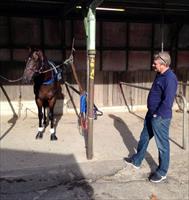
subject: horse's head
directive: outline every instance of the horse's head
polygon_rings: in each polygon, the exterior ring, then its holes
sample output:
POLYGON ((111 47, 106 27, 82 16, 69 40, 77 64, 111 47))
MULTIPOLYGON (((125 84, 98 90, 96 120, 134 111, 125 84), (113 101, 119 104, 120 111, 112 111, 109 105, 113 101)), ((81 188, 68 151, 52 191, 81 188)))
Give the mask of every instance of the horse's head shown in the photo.
POLYGON ((29 55, 26 61, 26 66, 24 71, 23 78, 24 82, 29 83, 27 82, 31 82, 31 81, 35 76, 39 75, 42 70, 44 57, 42 51, 37 49, 33 49, 29 51, 29 55))

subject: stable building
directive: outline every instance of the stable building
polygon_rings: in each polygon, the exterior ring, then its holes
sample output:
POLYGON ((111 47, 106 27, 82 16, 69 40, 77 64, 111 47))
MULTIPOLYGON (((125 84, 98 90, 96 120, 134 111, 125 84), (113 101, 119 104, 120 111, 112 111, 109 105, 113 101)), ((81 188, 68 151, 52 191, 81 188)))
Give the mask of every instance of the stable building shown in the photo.
MULTIPOLYGON (((153 54, 162 50, 170 52, 172 59, 171 67, 177 75, 179 82, 178 93, 184 96, 189 103, 189 3, 187 0, 177 1, 173 0, 165 1, 149 0, 139 1, 103 0, 96 9, 96 52, 95 67, 94 90, 94 103, 103 110, 111 110, 124 111, 140 109, 146 109, 146 100, 148 91, 140 87, 149 88, 154 78, 155 74, 152 69, 153 54), (120 81, 126 83, 120 85, 120 81)), ((17 0, 13 1, 0 2, 0 72, 1 88, 0 92, 1 100, 1 115, 8 114, 16 114, 20 116, 27 113, 31 114, 37 110, 34 100, 33 88, 32 84, 26 85, 22 83, 21 79, 25 66, 25 60, 28 56, 28 48, 31 46, 39 47, 44 51, 48 59, 52 61, 57 65, 63 63, 70 55, 74 38, 74 62, 77 74, 83 88, 87 91, 87 43, 84 19, 86 16, 86 10, 92 1, 58 1, 43 0, 35 1, 25 1, 17 0)), ((56 113, 60 114, 73 111, 73 104, 64 85, 64 81, 69 82, 77 91, 78 88, 71 70, 65 70, 63 74, 62 89, 59 99, 56 106, 56 113)), ((77 108, 79 109, 79 96, 74 90, 70 90, 72 97, 77 108)))

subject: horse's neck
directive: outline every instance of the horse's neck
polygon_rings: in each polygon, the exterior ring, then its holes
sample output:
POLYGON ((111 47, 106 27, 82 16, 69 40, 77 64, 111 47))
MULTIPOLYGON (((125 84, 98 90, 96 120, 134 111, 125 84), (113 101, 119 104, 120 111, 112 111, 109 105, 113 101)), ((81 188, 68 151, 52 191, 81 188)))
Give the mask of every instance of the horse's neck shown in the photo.
POLYGON ((44 80, 45 81, 51 79, 52 75, 51 66, 49 64, 47 59, 45 57, 45 60, 43 56, 43 59, 41 63, 42 63, 42 69, 43 67, 42 73, 43 71, 42 76, 44 80))
POLYGON ((53 79, 53 74, 50 68, 50 66, 47 66, 43 65, 45 66, 41 71, 41 73, 37 75, 34 79, 34 84, 39 85, 40 85, 52 79, 53 79))
POLYGON ((45 81, 49 80, 53 78, 53 71, 51 71, 51 68, 47 68, 44 70, 43 77, 44 82, 45 81), (49 70, 49 71, 48 72, 48 70, 49 70))

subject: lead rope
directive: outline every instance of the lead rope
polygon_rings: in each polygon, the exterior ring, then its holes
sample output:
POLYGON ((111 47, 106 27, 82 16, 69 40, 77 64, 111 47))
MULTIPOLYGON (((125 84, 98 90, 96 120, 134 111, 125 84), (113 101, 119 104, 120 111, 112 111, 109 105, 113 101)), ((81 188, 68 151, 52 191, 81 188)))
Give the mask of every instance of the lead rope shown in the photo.
POLYGON ((75 64, 74 66, 73 53, 75 51, 74 46, 74 37, 72 43, 72 48, 70 58, 70 62, 72 70, 74 77, 75 80, 79 87, 80 95, 84 92, 83 88, 82 87, 77 74, 75 64))
POLYGON ((72 46, 71 53, 69 59, 70 59, 69 61, 71 62, 69 62, 71 66, 74 78, 76 82, 79 87, 79 91, 78 93, 80 96, 80 110, 78 124, 80 128, 81 126, 81 131, 80 129, 81 135, 85 135, 84 134, 87 128, 87 120, 86 115, 81 108, 81 103, 82 95, 83 97, 86 93, 83 89, 80 82, 77 74, 75 65, 74 64, 73 54, 75 50, 74 47, 74 39, 73 37, 72 46))
POLYGON ((11 83, 21 81, 23 78, 23 76, 18 79, 13 80, 9 79, 8 79, 5 77, 0 75, 1 78, 9 82, 13 82, 11 83))

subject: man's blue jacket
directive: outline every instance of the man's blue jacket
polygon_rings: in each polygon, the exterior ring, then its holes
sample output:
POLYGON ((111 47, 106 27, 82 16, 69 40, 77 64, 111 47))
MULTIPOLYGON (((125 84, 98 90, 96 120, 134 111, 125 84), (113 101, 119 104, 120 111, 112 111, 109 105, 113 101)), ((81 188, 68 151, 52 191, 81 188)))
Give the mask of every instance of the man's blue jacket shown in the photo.
POLYGON ((172 108, 173 104, 177 89, 178 82, 176 76, 172 71, 171 69, 166 70, 163 74, 157 73, 156 77, 153 83, 150 91, 148 97, 147 101, 148 113, 151 114, 157 114, 155 115, 160 116, 163 118, 172 118, 172 108))

